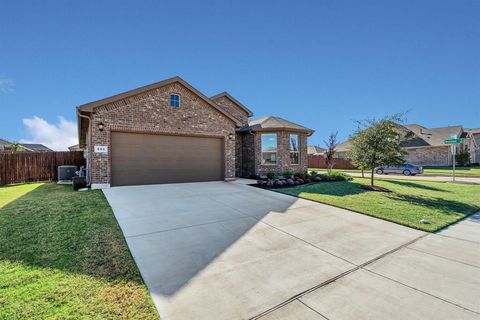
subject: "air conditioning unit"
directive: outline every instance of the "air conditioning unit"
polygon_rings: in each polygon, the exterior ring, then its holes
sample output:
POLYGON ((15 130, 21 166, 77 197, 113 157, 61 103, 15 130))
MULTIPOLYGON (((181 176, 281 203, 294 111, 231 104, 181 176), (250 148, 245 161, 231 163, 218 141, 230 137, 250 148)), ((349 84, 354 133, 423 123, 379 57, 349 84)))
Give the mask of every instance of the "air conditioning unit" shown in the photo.
POLYGON ((58 167, 58 181, 61 182, 71 182, 73 177, 76 176, 76 172, 78 169, 78 167, 73 165, 63 165, 58 167))

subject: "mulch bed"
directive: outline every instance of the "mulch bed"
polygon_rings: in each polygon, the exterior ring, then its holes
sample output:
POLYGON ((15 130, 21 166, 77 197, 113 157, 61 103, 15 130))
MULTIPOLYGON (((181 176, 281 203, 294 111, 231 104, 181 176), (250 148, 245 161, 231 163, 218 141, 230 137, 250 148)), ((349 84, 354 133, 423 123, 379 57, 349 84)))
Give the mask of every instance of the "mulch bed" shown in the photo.
POLYGON ((360 188, 365 190, 381 192, 388 192, 386 193, 392 192, 392 191, 386 188, 381 187, 379 186, 361 185, 360 184, 360 188))

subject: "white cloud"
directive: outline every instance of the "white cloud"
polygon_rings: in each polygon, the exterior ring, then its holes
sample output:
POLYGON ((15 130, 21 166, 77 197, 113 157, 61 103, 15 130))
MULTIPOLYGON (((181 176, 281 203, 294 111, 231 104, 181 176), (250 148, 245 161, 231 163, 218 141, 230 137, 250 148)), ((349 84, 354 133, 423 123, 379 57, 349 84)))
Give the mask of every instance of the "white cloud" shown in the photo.
POLYGON ((20 140, 21 143, 39 143, 57 151, 64 150, 68 150, 68 147, 78 143, 77 132, 77 126, 75 122, 69 121, 60 115, 58 118, 58 123, 52 125, 42 118, 35 116, 32 118, 23 119, 23 124, 25 125, 29 138, 20 140))
POLYGON ((9 93, 14 91, 14 84, 13 80, 9 78, 3 74, 0 74, 0 93, 9 93))

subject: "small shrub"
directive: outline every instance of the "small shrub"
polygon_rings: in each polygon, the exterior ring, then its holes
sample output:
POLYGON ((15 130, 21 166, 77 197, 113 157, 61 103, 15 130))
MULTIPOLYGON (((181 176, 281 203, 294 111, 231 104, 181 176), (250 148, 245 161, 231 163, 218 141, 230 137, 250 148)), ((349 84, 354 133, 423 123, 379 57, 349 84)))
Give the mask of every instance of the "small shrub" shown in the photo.
POLYGON ((316 182, 318 182, 322 181, 322 177, 318 175, 317 175, 312 179, 316 182))
POLYGON ((286 185, 293 186, 295 184, 294 180, 290 178, 291 179, 287 179, 286 183, 288 184, 286 185))
POLYGON ((307 172, 303 172, 299 171, 300 172, 296 172, 294 176, 295 176, 295 178, 305 179, 307 172))
POLYGON ((310 174, 311 178, 315 178, 318 174, 318 172, 316 171, 311 171, 310 174))
POLYGON ((321 181, 347 181, 352 180, 352 178, 344 173, 340 172, 330 172, 332 173, 321 174, 317 177, 320 177, 321 181))
POLYGON ((287 180, 288 179, 292 178, 293 175, 291 171, 289 170, 285 170, 283 173, 283 178, 284 176, 287 180))
POLYGON ((276 179, 276 174, 273 172, 269 172, 266 174, 267 178, 272 180, 276 179))
POLYGON ((300 178, 297 179, 297 180, 299 184, 303 184, 304 182, 304 180, 300 178))
POLYGON ((266 184, 267 187, 272 188, 274 185, 274 181, 270 179, 269 179, 266 184))

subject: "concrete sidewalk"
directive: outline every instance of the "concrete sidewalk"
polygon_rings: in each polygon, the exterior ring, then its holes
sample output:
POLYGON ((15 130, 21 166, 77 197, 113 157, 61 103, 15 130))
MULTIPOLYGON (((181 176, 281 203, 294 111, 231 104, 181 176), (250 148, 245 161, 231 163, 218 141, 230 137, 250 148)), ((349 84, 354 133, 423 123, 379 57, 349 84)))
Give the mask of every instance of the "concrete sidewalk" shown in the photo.
POLYGON ((355 319, 480 319, 480 214, 477 214, 436 234, 431 234, 363 266, 331 283, 296 298, 265 315, 260 319, 294 319, 296 315, 302 315, 302 319, 328 319, 332 320, 355 319))
MULTIPOLYGON (((452 182, 452 177, 443 175, 442 176, 424 175, 409 176, 389 174, 390 175, 384 175, 386 174, 381 175, 375 174, 375 179, 393 179, 397 180, 420 181, 445 182, 452 182)), ((466 176, 461 177, 457 176, 455 180, 460 183, 480 184, 480 177, 464 177, 466 176)), ((356 177, 362 177, 362 174, 359 172, 351 172, 345 171, 345 173, 351 176, 356 177)), ((370 178, 370 172, 365 172, 365 178, 370 178)), ((327 171, 319 170, 316 172, 322 173, 326 173, 327 171)))

